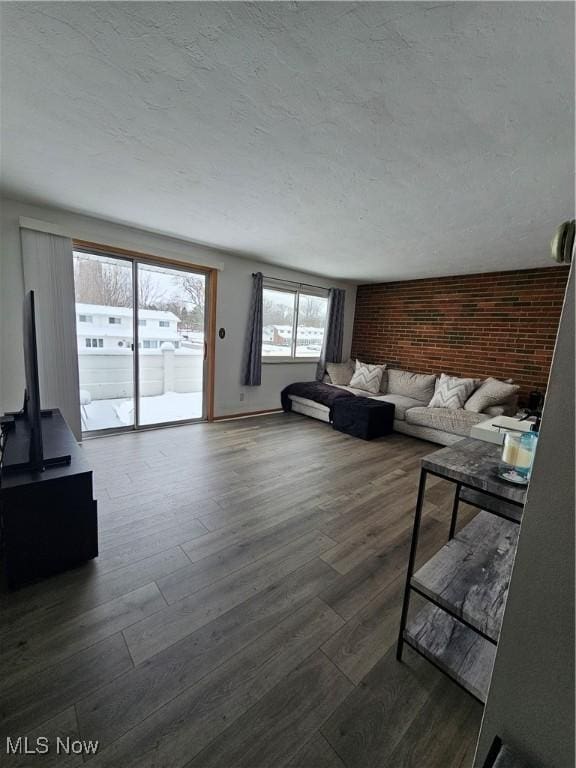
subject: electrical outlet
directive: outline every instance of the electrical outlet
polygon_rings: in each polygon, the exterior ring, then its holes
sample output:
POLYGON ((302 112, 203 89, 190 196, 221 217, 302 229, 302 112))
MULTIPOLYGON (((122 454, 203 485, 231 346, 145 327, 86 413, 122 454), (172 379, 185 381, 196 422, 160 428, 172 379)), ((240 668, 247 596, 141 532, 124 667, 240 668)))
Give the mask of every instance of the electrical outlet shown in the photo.
POLYGON ((243 402, 245 397, 244 393, 242 391, 240 394, 240 398, 239 398, 241 402, 243 402))

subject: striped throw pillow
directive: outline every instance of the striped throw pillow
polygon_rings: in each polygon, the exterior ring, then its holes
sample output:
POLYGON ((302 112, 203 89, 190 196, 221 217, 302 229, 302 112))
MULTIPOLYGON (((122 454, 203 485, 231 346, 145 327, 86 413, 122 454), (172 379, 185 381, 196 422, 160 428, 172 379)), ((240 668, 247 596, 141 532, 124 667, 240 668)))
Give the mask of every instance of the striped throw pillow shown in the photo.
POLYGON ((438 381, 434 395, 428 405, 431 408, 442 408, 457 409, 462 408, 478 383, 473 379, 465 379, 456 377, 448 376, 442 373, 439 381, 438 381))
POLYGON ((379 394, 380 387, 385 366, 366 364, 356 360, 355 371, 350 382, 350 387, 366 391, 371 394, 379 394))

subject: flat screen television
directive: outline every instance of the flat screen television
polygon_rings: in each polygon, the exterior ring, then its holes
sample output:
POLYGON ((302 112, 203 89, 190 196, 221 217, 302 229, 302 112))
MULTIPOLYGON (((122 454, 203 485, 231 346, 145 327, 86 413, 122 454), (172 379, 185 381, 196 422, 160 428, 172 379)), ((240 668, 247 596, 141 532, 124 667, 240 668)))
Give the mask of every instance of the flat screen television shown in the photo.
POLYGON ((40 399, 35 311, 34 291, 28 291, 25 296, 23 307, 23 330, 25 377, 25 388, 23 414, 28 423, 29 435, 29 445, 28 468, 32 470, 42 470, 44 466, 42 431, 42 419, 40 399))
POLYGON ((2 473, 7 472, 28 471, 39 472, 54 466, 71 463, 71 454, 60 454, 61 446, 52 429, 48 431, 46 441, 43 432, 43 420, 53 416, 52 410, 43 411, 41 407, 34 291, 28 291, 25 296, 23 307, 23 340, 25 371, 25 381, 24 404, 21 412, 7 415, 2 420, 2 432, 4 437, 3 452, 2 473))

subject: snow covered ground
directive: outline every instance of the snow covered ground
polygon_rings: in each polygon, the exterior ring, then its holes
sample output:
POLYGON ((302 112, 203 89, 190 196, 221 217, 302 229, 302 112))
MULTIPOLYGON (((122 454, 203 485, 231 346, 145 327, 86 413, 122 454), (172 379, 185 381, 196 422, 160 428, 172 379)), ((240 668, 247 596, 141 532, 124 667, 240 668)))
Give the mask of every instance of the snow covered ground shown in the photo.
MULTIPOLYGON (((285 356, 290 357, 291 353, 291 347, 284 345, 277 345, 264 341, 262 347, 262 352, 263 356, 285 356)), ((321 351, 321 346, 317 345, 297 345, 296 350, 296 357, 308 357, 319 358, 321 351)))
MULTIPOLYGON (((168 392, 162 395, 145 397, 141 398, 140 407, 140 425, 152 424, 198 418, 202 418, 202 393, 180 393, 168 392)), ((132 399, 108 399, 94 401, 82 407, 82 430, 87 431, 132 426, 134 422, 134 404, 132 399)))

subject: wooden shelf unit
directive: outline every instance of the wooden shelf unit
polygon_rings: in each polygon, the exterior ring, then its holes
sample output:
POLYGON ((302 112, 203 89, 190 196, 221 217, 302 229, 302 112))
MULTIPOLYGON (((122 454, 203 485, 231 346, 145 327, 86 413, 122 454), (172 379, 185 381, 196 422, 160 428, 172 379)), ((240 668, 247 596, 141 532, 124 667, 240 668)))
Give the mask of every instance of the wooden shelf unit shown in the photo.
POLYGON ((497 517, 483 510, 473 520, 412 576, 411 587, 431 601, 478 632, 487 639, 496 643, 499 636, 518 537, 518 526, 502 518, 497 517))
POLYGON ((499 446, 472 439, 466 439, 423 458, 397 649, 397 659, 401 662, 404 643, 408 644, 481 702, 486 701, 513 565, 525 497, 525 489, 511 486, 498 478, 499 446), (415 562, 428 473, 456 484, 448 543, 416 571, 415 562), (467 526, 456 532, 458 509, 462 501, 481 510, 467 526), (410 597, 414 592, 428 603, 409 620, 410 597))
POLYGON ((476 698, 485 704, 497 647, 483 638, 447 613, 434 605, 427 604, 408 625, 404 633, 405 641, 446 674, 451 677, 476 698))

